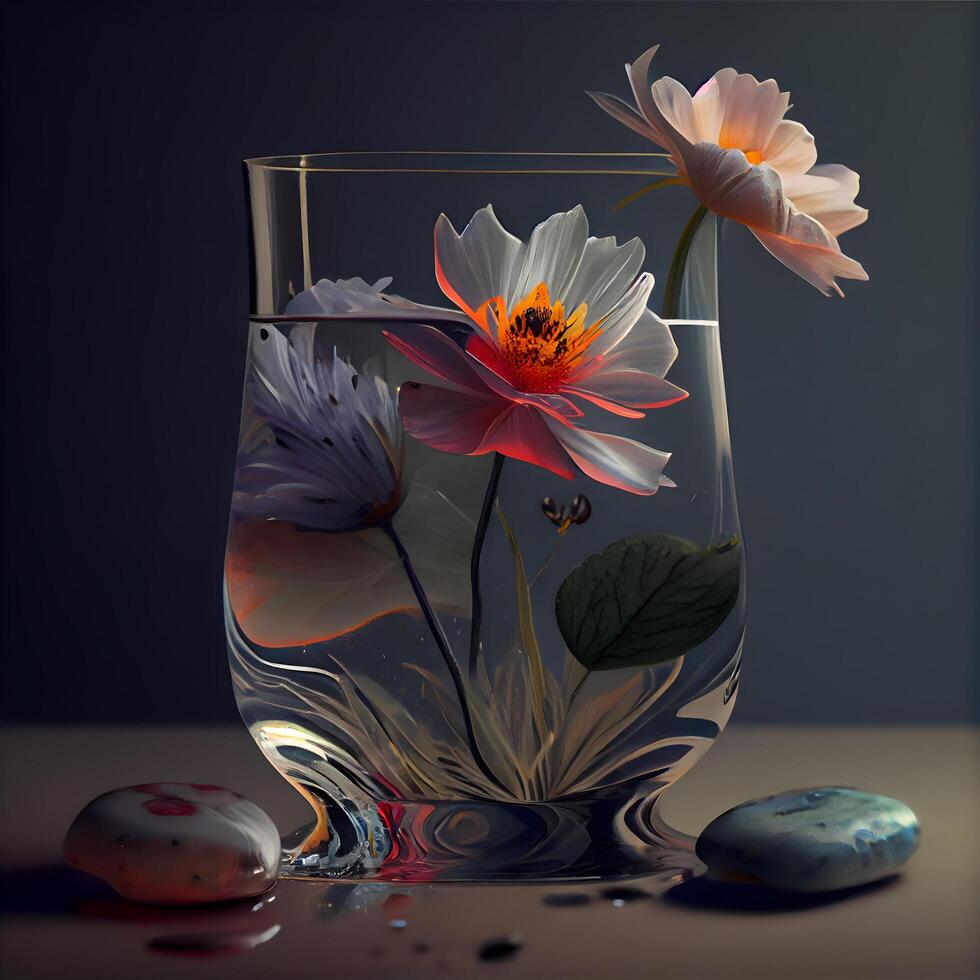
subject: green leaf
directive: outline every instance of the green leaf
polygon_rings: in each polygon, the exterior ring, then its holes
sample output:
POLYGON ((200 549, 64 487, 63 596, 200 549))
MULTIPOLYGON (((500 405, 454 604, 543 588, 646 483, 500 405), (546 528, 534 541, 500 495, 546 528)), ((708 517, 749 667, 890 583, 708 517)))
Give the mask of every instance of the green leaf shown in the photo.
POLYGON ((666 534, 618 540, 574 569, 563 582, 556 599, 557 623, 571 653, 590 671, 654 665, 680 657, 710 637, 723 622, 737 601, 740 584, 740 549, 737 537, 709 549, 666 534))

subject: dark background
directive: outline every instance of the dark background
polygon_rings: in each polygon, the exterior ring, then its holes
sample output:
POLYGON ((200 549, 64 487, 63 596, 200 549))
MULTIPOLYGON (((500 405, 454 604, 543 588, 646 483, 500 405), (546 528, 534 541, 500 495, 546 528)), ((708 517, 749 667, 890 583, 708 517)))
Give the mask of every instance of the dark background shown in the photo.
POLYGON ((845 284, 846 301, 830 301, 777 264, 742 229, 729 229, 722 263, 722 322, 740 504, 750 560, 749 625, 737 719, 776 722, 961 722, 976 718, 977 236, 977 6, 964 4, 368 3, 203 4, 13 4, 5 13, 2 65, 3 133, 3 720, 21 722, 232 721, 236 713, 225 658, 220 603, 222 554, 236 439, 248 306, 247 243, 240 159, 247 156, 329 149, 648 149, 643 140, 613 123, 586 100, 584 88, 626 93, 622 64, 656 41, 665 42, 655 68, 692 86, 729 63, 792 90, 796 117, 815 133, 823 162, 843 162, 860 172, 871 222, 847 235, 843 246, 870 270, 871 284, 845 284))

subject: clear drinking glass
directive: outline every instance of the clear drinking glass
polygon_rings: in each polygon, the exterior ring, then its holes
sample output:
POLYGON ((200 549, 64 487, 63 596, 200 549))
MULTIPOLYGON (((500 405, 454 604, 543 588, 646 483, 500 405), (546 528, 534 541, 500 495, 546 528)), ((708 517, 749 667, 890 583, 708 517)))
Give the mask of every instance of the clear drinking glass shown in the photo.
POLYGON ((248 161, 253 298, 238 458, 227 548, 225 614, 233 680, 241 714, 265 756, 312 805, 316 820, 285 843, 283 874, 304 877, 358 876, 400 881, 609 877, 692 866, 683 841, 657 818, 661 794, 702 756, 728 720, 737 686, 745 611, 744 553, 736 508, 717 318, 715 218, 708 216, 693 239, 674 318, 667 326, 647 312, 642 270, 664 276, 672 242, 650 222, 650 209, 613 207, 665 169, 661 155, 330 154, 248 161))

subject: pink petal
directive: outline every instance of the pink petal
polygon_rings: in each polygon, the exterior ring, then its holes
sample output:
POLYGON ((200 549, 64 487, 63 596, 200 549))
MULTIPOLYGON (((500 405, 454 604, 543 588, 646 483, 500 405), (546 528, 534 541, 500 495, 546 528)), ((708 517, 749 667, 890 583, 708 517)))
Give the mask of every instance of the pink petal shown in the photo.
POLYGON ((833 290, 844 295, 834 281, 835 277, 867 280, 868 276, 858 262, 843 255, 833 234, 813 217, 798 211, 783 193, 783 185, 777 172, 767 165, 751 166, 740 150, 725 150, 711 144, 699 144, 685 151, 690 183, 700 199, 710 210, 747 225, 770 252, 791 269, 827 295, 833 290))
POLYGON ((472 359, 472 367, 486 386, 502 397, 520 404, 532 405, 550 414, 566 418, 580 417, 583 413, 575 405, 562 395, 555 393, 524 392, 516 388, 508 378, 510 371, 509 363, 496 346, 485 341, 481 336, 474 334, 468 339, 466 352, 472 359))
POLYGON ((700 143, 685 150, 684 157, 687 175, 693 190, 704 205, 716 213, 742 223, 772 231, 781 231, 785 224, 787 208, 778 173, 767 165, 751 166, 742 150, 724 149, 711 143, 700 143))
POLYGON ((804 221, 823 230, 821 225, 804 215, 795 215, 789 233, 782 235, 763 231, 756 228, 751 229, 767 250, 789 268, 827 295, 833 290, 840 296, 845 295, 835 281, 836 277, 866 281, 870 278, 859 262, 843 254, 834 238, 825 232, 827 242, 819 241, 819 235, 803 236, 804 221))
POLYGON ((622 417, 637 420, 645 417, 645 413, 609 400, 598 394, 590 391, 573 387, 566 387, 562 389, 570 395, 575 395, 586 400, 611 413, 622 417))
POLYGON ((482 393, 487 393, 487 386, 480 380, 472 361, 460 347, 444 333, 436 328, 420 324, 393 325, 383 332, 387 340, 411 361, 430 373, 442 379, 482 393))
MULTIPOLYGON (((720 133, 723 120, 723 109, 721 101, 721 91, 718 81, 719 72, 700 87, 692 98, 696 136, 695 142, 702 141, 717 142, 720 133)), ((730 73, 734 69, 724 69, 730 73)))
POLYGON ((566 454, 546 423, 544 415, 537 409, 495 397, 433 385, 409 383, 399 388, 399 405, 405 430, 414 438, 435 449, 454 454, 477 455, 495 452, 545 468, 567 479, 573 478, 575 472, 566 454))
POLYGON ((700 142, 698 114, 695 109, 692 97, 686 88, 678 81, 669 77, 664 77, 657 80, 651 87, 650 95, 654 108, 654 118, 668 136, 681 150, 683 146, 700 142))
POLYGON ((639 495, 652 495, 663 485, 673 484, 661 473, 671 454, 653 449, 633 440, 609 434, 594 432, 550 421, 549 427, 576 464, 587 476, 600 482, 639 495))
POLYGON ((855 204, 854 199, 859 191, 859 175, 845 166, 831 164, 815 166, 805 174, 783 179, 784 192, 798 210, 816 219, 833 235, 837 236, 863 223, 868 217, 868 210, 855 204))
POLYGON ((816 163, 817 153, 813 136, 799 123, 784 119, 778 125, 767 146, 761 148, 765 162, 779 172, 785 183, 787 177, 807 172, 816 163))
POLYGON ((513 405, 499 417, 474 454, 479 454, 496 451, 506 456, 539 466, 567 479, 574 478, 575 471, 561 445, 552 432, 551 425, 563 428, 567 425, 556 421, 545 421, 549 418, 533 407, 522 405, 513 405))
POLYGON ((468 389, 483 396, 496 396, 518 403, 535 405, 544 411, 558 416, 571 418, 581 416, 582 412, 564 396, 557 394, 524 393, 518 390, 504 377, 496 372, 507 369, 507 364, 496 348, 475 332, 469 336, 466 352, 438 329, 427 325, 411 324, 393 326, 384 333, 389 342, 413 362, 437 377, 468 389))
POLYGON ((716 73, 722 122, 717 141, 721 146, 761 151, 768 146, 788 107, 789 93, 781 93, 777 84, 772 78, 760 83, 752 74, 740 74, 729 68, 716 73))
POLYGON ((483 395, 473 391, 409 382, 399 388, 399 406, 405 431, 420 442, 443 452, 458 454, 471 454, 489 451, 480 447, 488 432, 501 415, 511 410, 511 403, 490 394, 483 395))
POLYGON ((587 399, 610 411, 629 417, 642 417, 642 413, 633 413, 623 410, 622 405, 632 409, 665 407, 685 399, 689 395, 686 391, 656 375, 636 370, 626 370, 614 371, 606 370, 597 372, 586 379, 569 386, 563 390, 587 399))
POLYGON ((678 141, 684 141, 684 137, 671 125, 661 112, 653 98, 649 78, 650 64, 660 45, 656 45, 646 51, 633 63, 626 66, 627 75, 639 110, 649 126, 658 134, 655 142, 674 156, 677 163, 678 141))

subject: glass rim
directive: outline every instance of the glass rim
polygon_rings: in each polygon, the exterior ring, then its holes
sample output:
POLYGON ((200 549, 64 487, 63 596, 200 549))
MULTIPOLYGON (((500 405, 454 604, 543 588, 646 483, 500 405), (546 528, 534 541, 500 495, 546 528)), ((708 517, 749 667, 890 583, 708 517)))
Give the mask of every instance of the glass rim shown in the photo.
POLYGON ((658 152, 551 151, 481 151, 370 150, 366 151, 340 151, 247 158, 243 162, 248 171, 311 173, 484 174, 551 174, 607 176, 611 175, 674 176, 677 172, 651 168, 672 165, 668 153, 658 152))

